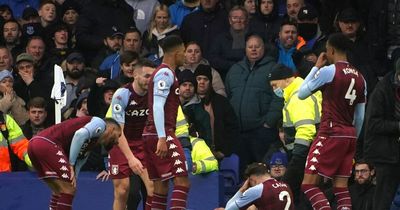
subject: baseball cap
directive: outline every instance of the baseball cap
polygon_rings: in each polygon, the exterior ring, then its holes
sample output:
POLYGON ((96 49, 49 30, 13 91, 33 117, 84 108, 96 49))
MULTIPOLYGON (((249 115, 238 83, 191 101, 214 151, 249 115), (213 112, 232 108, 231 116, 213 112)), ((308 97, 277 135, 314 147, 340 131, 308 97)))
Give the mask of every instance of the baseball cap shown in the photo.
POLYGON ((34 62, 34 60, 33 56, 27 53, 21 53, 21 54, 17 56, 16 63, 17 64, 22 61, 34 62))
POLYGON ((84 57, 81 53, 77 52, 73 52, 67 56, 66 60, 69 64, 70 63, 75 60, 79 62, 85 63, 83 62, 85 62, 85 58, 84 57))
POLYGON ((303 6, 299 11, 297 18, 302 21, 307 20, 312 20, 318 17, 318 14, 315 8, 311 6, 307 5, 305 6, 303 6))
POLYGON ((273 153, 273 154, 270 161, 269 165, 271 166, 274 165, 285 165, 283 166, 287 167, 288 163, 287 157, 285 153, 279 152, 275 152, 277 153, 273 153))
POLYGON ((289 78, 294 76, 293 73, 293 71, 289 68, 281 64, 278 64, 274 66, 271 72, 268 76, 268 78, 270 81, 275 80, 279 80, 289 78))
POLYGON ((6 78, 9 77, 13 79, 12 73, 10 71, 6 70, 2 70, 1 72, 0 70, 0 81, 1 81, 6 78))
POLYGON ((338 14, 337 20, 343 22, 359 22, 360 20, 360 18, 358 12, 353 8, 347 8, 343 10, 338 14))
POLYGON ((120 36, 124 36, 124 35, 117 26, 113 26, 107 31, 106 36, 107 37, 111 37, 120 36))

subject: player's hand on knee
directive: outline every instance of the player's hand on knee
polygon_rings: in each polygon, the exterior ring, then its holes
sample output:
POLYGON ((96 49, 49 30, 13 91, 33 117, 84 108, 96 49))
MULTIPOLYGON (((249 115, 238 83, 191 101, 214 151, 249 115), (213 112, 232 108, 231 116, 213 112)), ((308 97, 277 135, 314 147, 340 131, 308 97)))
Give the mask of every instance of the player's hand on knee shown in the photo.
POLYGON ((168 152, 168 150, 166 142, 166 138, 164 137, 160 137, 158 141, 157 146, 156 155, 160 157, 161 158, 167 157, 166 156, 168 152))
POLYGON ((101 171, 96 177, 96 180, 101 180, 103 182, 108 180, 110 175, 110 172, 105 170, 101 171))
POLYGON ((135 174, 141 175, 144 171, 144 168, 141 162, 135 157, 134 158, 128 161, 129 165, 129 166, 135 174))

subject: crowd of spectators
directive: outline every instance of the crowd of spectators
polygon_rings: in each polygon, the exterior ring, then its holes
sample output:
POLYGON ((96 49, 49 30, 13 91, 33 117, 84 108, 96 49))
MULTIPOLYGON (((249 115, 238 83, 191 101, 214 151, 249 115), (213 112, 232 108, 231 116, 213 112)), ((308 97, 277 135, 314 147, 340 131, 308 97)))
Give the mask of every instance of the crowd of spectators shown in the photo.
MULTIPOLYGON (((32 0, 23 1, 0 0, 0 111, 11 116, 22 129, 26 137, 30 138, 38 132, 54 123, 54 101, 51 97, 55 63, 63 68, 67 93, 67 104, 62 110, 63 120, 88 115, 104 117, 116 89, 133 81, 133 68, 140 58, 146 58, 157 64, 161 63, 163 52, 159 45, 163 38, 172 35, 180 35, 185 43, 185 64, 175 69, 179 79, 181 104, 190 128, 190 133, 204 140, 218 161, 235 152, 239 157, 241 173, 249 163, 263 162, 272 164, 271 172, 281 167, 276 166, 277 155, 271 158, 276 151, 284 152, 283 165, 290 168, 292 143, 285 136, 285 121, 281 139, 278 131, 282 126, 284 100, 275 94, 267 76, 281 64, 290 69, 295 77, 305 78, 325 48, 327 37, 336 32, 344 34, 353 42, 353 48, 347 53, 348 61, 359 70, 365 78, 371 104, 367 103, 365 130, 359 139, 355 160, 367 159, 355 166, 356 179, 367 170, 371 171, 370 176, 378 176, 378 189, 382 197, 379 206, 389 206, 400 182, 397 175, 400 170, 399 122, 400 118, 400 62, 395 63, 400 57, 400 2, 393 0, 372 1, 348 0, 333 1, 323 0, 109 0, 32 0), (389 184, 384 184, 387 176, 391 177, 389 184), (365 165, 368 169, 356 169, 361 165, 365 165), (379 138, 386 143, 381 144, 379 138)), ((98 154, 90 157, 86 168, 90 170, 103 170, 100 148, 98 154)), ((360 198, 360 186, 353 186, 351 192, 360 198)), ((356 209, 372 209, 372 204, 368 204, 369 208, 362 204, 356 209)), ((359 198, 359 201, 372 202, 372 199, 359 198)), ((297 107, 297 112, 303 112, 302 107, 297 107)), ((367 185, 368 192, 375 189, 367 185)))

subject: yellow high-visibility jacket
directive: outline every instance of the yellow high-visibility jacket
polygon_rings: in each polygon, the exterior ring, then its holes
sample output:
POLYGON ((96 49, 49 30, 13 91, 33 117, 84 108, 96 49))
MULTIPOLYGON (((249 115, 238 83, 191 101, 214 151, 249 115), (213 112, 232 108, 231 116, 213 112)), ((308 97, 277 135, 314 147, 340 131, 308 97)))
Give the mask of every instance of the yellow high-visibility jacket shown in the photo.
MULTIPOLYGON (((8 131, 8 141, 10 145, 12 151, 17 155, 19 159, 24 160, 29 167, 33 167, 31 161, 27 153, 28 145, 28 141, 24 135, 21 129, 12 117, 8 115, 4 115, 5 125, 8 131)), ((0 172, 11 172, 11 164, 10 157, 7 140, 0 131, 0 172)), ((6 128, 0 128, 4 130, 6 128)))
POLYGON ((187 122, 181 107, 179 107, 177 117, 177 121, 175 134, 177 138, 185 138, 183 137, 189 138, 192 146, 191 156, 192 158, 193 164, 196 164, 196 171, 191 172, 194 174, 198 174, 210 172, 218 170, 218 162, 207 145, 203 139, 195 137, 189 136, 189 131, 188 133, 189 126, 187 122))
POLYGON ((283 124, 283 128, 287 142, 292 143, 300 144, 309 147, 315 136, 317 131, 316 125, 320 123, 322 103, 322 94, 319 90, 304 100, 300 100, 298 97, 298 91, 300 87, 304 80, 298 76, 289 86, 284 89, 284 93, 283 124))

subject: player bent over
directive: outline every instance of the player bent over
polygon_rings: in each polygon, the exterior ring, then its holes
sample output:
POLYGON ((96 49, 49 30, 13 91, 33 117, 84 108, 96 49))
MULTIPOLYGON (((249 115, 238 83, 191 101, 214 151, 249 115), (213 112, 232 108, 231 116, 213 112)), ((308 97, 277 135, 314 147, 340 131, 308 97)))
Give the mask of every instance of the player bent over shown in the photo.
POLYGON ((76 179, 81 168, 85 163, 92 148, 97 144, 101 144, 108 150, 112 148, 114 144, 118 144, 118 139, 121 134, 121 129, 118 123, 112 119, 103 119, 96 117, 91 117, 83 117, 71 119, 43 130, 31 139, 28 146, 28 153, 34 167, 37 171, 39 179, 41 179, 48 185, 52 192, 52 196, 50 202, 50 210, 68 210, 72 209, 72 203, 76 188, 76 179))

